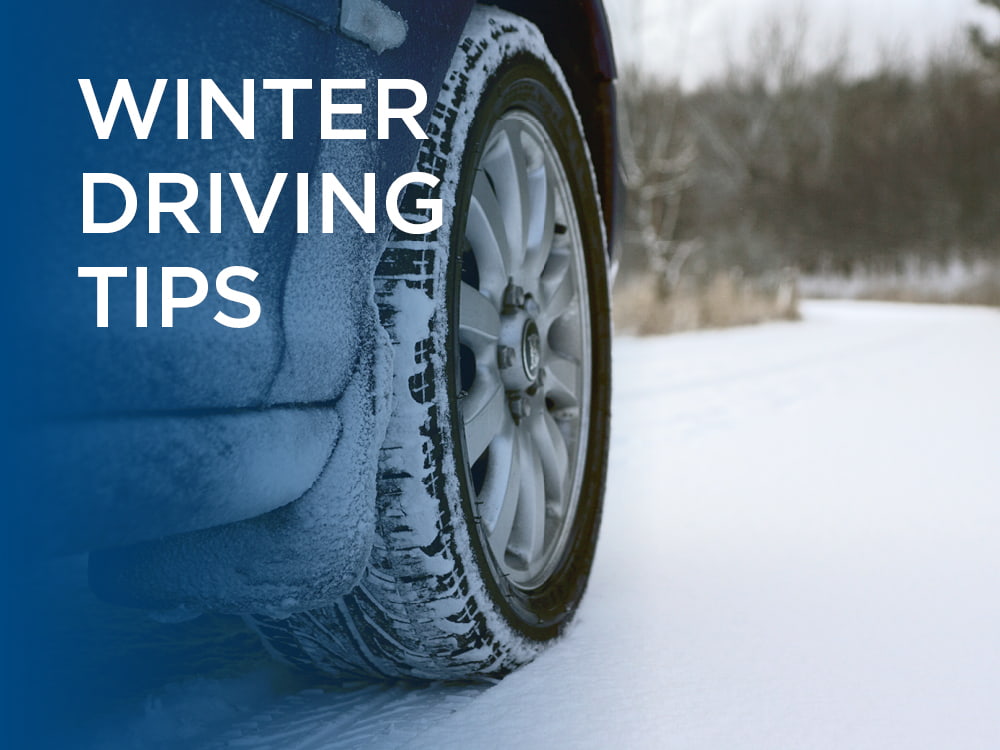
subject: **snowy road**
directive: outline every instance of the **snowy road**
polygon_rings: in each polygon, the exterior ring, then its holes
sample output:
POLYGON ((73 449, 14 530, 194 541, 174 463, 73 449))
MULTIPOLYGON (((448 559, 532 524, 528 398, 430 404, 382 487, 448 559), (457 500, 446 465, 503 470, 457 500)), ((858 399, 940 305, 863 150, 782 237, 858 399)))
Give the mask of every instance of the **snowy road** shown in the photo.
POLYGON ((616 342, 614 430, 605 523, 589 594, 571 632, 538 660, 495 686, 369 687, 349 689, 274 687, 274 675, 262 666, 228 679, 183 679, 144 698, 145 706, 105 734, 109 745, 153 747, 172 737, 192 747, 359 748, 812 748, 984 748, 1000 748, 1000 313, 989 310, 809 302, 802 323, 616 342))

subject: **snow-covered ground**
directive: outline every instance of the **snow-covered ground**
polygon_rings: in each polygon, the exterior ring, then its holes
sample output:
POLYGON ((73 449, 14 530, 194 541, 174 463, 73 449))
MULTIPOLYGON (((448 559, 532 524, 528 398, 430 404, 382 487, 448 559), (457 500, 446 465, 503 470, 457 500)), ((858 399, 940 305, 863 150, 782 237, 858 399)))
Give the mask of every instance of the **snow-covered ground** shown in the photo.
POLYGON ((494 686, 369 686, 356 689, 288 686, 259 664, 227 679, 181 679, 136 700, 136 708, 104 732, 106 746, 158 747, 173 737, 186 747, 315 748, 751 748, 994 749, 1000 746, 1000 311, 815 301, 804 305, 805 322, 616 342, 614 429, 605 522, 590 590, 575 625, 564 640, 531 664, 494 686))

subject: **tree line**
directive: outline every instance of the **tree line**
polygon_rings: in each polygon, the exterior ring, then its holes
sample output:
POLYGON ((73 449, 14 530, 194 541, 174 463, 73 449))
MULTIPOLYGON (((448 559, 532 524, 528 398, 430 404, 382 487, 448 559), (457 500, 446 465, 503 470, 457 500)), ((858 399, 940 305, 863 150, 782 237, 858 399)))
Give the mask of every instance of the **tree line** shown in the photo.
MULTIPOLYGON (((914 260, 1000 258, 1000 45, 974 29, 965 48, 937 54, 919 66, 887 58, 878 69, 861 77, 849 73, 846 53, 833 56, 820 68, 805 65, 805 27, 774 22, 758 30, 751 62, 691 92, 634 70, 625 71, 622 82, 625 167, 628 195, 622 274, 654 270, 666 293, 682 278, 706 279, 734 267, 751 276, 790 266, 806 272, 845 273, 858 267, 891 270, 914 260)), ((1000 0, 985 1, 1000 9, 1000 0)))

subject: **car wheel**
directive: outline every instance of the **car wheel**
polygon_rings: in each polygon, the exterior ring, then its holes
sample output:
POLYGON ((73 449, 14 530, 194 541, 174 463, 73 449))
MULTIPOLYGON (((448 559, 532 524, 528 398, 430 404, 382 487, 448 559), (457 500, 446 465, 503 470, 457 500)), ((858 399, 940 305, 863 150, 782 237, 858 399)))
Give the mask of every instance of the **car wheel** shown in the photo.
MULTIPOLYGON (((426 236, 392 235, 378 270, 376 297, 395 350, 395 405, 379 464, 377 540, 361 582, 335 606, 282 619, 256 618, 255 624, 275 651, 287 661, 332 672, 435 679, 500 676, 530 659, 565 627, 581 599, 593 559, 603 495, 609 425, 610 324, 605 235, 591 161, 568 87, 537 29, 525 20, 497 9, 477 8, 468 24, 427 130, 416 169, 442 177, 436 191, 446 209, 442 228, 426 236)), ((403 216, 425 221, 431 189, 423 185, 403 196, 403 216)))

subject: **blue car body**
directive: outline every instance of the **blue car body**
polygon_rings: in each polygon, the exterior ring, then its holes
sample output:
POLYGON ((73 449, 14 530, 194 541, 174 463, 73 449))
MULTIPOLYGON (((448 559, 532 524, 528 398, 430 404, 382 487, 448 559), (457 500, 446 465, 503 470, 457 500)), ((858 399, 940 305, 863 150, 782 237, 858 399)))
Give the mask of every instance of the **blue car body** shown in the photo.
MULTIPOLYGON (((12 466, 8 513, 27 556, 97 551, 95 579, 109 597, 162 610, 196 578, 206 608, 247 611, 320 605, 350 587, 367 559, 375 520, 372 476, 388 403, 384 375, 390 353, 374 299, 373 276, 390 227, 380 208, 377 230, 368 234, 339 206, 332 233, 298 233, 294 196, 282 192, 265 233, 251 231, 231 191, 224 196, 221 233, 208 232, 209 208, 201 201, 189 213, 201 231, 192 234, 167 215, 159 233, 150 234, 143 211, 148 173, 188 173, 207 194, 210 173, 241 173, 258 208, 276 173, 334 173, 354 195, 361 195, 363 174, 374 173, 379 207, 392 180, 412 170, 420 143, 397 122, 389 140, 324 140, 319 135, 320 107, 317 89, 295 95, 295 139, 282 138, 278 92, 261 91, 262 79, 364 79, 367 87, 343 92, 344 102, 361 103, 363 112, 349 117, 350 127, 377 131, 376 79, 415 79, 425 87, 430 102, 418 119, 425 126, 473 3, 390 0, 380 4, 405 22, 405 40, 386 50, 378 34, 346 33, 338 0, 238 0, 124 3, 101 1, 20 9, 16 29, 45 29, 44 44, 33 36, 14 40, 17 54, 33 60, 8 88, 18 112, 8 144, 17 144, 18 180, 8 288, 10 347, 8 425, 17 442, 6 455, 12 466), (260 321, 238 331, 216 323, 215 312, 242 315, 245 309, 212 293, 198 308, 177 310, 172 328, 159 325, 161 267, 197 267, 210 280, 232 265, 256 269, 256 281, 236 285, 260 300, 260 321), (220 117, 212 140, 198 138, 197 109, 190 110, 190 138, 177 139, 177 79, 187 79, 194 95, 199 79, 211 79, 236 102, 246 78, 256 82, 256 136, 248 141, 220 117), (124 77, 143 103, 157 78, 169 81, 148 139, 138 140, 123 116, 107 141, 97 137, 77 80, 89 79, 102 104, 124 77), (95 172, 120 174, 138 189, 137 219, 119 233, 81 233, 81 174, 95 172), (95 281, 77 276, 82 266, 126 267, 129 277, 111 279, 107 328, 95 326, 95 281), (254 595, 212 594, 212 566, 221 561, 254 582, 254 595), (147 589, 114 591, 112 569, 126 559, 130 565, 149 563, 147 589), (300 579, 302 595, 292 603, 271 601, 259 584, 270 574, 300 579), (136 268, 148 268, 148 327, 136 328, 136 268), (316 558, 313 544, 300 547, 318 523, 324 526, 326 557, 316 558), (321 524, 302 498, 324 508, 321 524), (263 559, 271 573, 253 572, 263 559)), ((536 22, 566 73, 585 126, 604 203, 606 225, 613 235, 617 202, 614 67, 607 24, 600 1, 542 2, 505 1, 496 4, 536 22)), ((121 210, 113 194, 103 194, 104 220, 121 210)))

